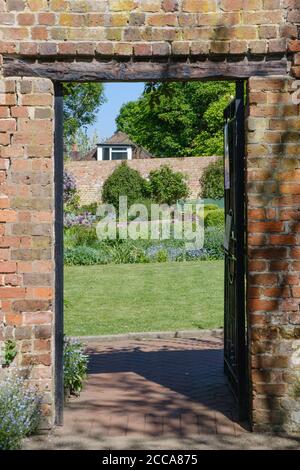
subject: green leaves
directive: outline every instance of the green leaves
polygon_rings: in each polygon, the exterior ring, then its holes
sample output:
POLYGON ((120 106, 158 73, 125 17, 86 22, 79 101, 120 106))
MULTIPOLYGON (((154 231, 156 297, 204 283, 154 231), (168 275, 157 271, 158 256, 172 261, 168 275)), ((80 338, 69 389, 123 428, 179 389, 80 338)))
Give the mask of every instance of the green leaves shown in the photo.
POLYGON ((105 102, 104 87, 102 83, 72 83, 63 83, 64 101, 64 131, 65 143, 70 145, 74 142, 77 131, 81 128, 93 124, 96 119, 96 113, 99 107, 105 102))
POLYGON ((234 93, 234 85, 229 82, 176 82, 171 83, 146 84, 142 97, 136 101, 124 104, 116 121, 119 130, 126 132, 132 140, 148 149, 155 156, 173 157, 180 156, 223 155, 223 113, 224 109, 231 99, 234 93))
POLYGON ((205 170, 200 180, 201 188, 201 197, 211 199, 222 199, 224 196, 224 167, 223 160, 221 159, 216 162, 209 165, 205 170))
POLYGON ((146 182, 139 172, 129 167, 126 162, 122 162, 106 180, 103 185, 102 200, 107 203, 113 205, 116 210, 118 210, 120 196, 127 196, 128 200, 128 207, 134 203, 142 199, 146 196, 147 186, 146 182))
POLYGON ((184 199, 188 197, 189 192, 185 176, 180 172, 174 172, 169 166, 165 165, 156 170, 151 171, 149 177, 149 185, 150 189, 151 197, 156 203, 163 204, 165 203, 170 205, 175 204, 177 200, 184 199))
POLYGON ((10 366, 17 354, 17 349, 16 342, 12 340, 6 340, 4 344, 4 357, 3 366, 8 367, 10 366))

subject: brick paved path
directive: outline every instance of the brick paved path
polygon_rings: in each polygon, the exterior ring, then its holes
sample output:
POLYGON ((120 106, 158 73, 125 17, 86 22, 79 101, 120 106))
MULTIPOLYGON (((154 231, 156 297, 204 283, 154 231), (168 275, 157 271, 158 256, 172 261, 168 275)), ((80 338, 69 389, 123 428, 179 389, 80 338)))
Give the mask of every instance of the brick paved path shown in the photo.
POLYGON ((90 359, 88 381, 79 399, 72 400, 65 409, 65 428, 80 434, 114 436, 124 436, 143 435, 147 437, 156 436, 188 436, 192 434, 214 433, 236 435, 244 431, 237 423, 236 409, 234 401, 223 373, 223 354, 221 340, 214 338, 202 339, 186 339, 127 341, 100 344, 89 347, 90 359))
POLYGON ((269 436, 250 433, 237 423, 236 407, 223 372, 223 357, 222 342, 214 337, 208 337, 204 339, 136 340, 121 341, 89 345, 90 360, 88 381, 80 397, 71 400, 65 408, 64 426, 56 429, 53 434, 33 437, 24 441, 24 449, 219 449, 300 449, 300 436, 269 436))

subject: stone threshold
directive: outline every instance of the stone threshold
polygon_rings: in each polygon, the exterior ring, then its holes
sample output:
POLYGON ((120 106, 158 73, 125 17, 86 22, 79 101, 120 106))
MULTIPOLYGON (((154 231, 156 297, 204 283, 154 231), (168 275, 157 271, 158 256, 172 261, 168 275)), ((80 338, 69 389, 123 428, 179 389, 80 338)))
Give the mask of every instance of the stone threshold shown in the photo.
POLYGON ((89 336, 71 336, 70 339, 80 341, 84 343, 103 342, 118 341, 131 340, 142 341, 146 339, 168 339, 181 338, 198 339, 210 337, 214 337, 217 339, 223 339, 224 330, 221 328, 219 329, 215 329, 207 330, 209 329, 197 330, 180 330, 176 331, 156 332, 143 332, 120 334, 109 335, 89 336))

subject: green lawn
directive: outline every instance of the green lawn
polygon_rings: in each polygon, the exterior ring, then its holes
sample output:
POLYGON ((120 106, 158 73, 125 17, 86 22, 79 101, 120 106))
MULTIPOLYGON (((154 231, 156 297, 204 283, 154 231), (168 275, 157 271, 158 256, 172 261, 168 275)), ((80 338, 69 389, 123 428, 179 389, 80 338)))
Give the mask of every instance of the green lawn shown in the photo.
POLYGON ((223 323, 223 261, 193 261, 167 263, 119 265, 77 266, 65 266, 65 297, 67 305, 65 309, 65 331, 67 335, 95 335, 150 331, 174 331, 180 329, 201 329, 221 327, 223 323))

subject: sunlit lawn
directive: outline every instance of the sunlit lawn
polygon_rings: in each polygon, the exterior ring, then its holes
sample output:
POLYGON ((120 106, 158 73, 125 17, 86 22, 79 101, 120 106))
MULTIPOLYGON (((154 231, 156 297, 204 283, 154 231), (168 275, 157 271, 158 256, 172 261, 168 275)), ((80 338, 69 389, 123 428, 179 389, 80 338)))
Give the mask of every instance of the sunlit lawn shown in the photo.
POLYGON ((97 335, 149 331, 175 331, 181 329, 201 329, 222 327, 223 323, 223 261, 193 261, 185 262, 121 265, 75 266, 65 266, 65 297, 67 306, 65 310, 65 331, 67 335, 97 335))

